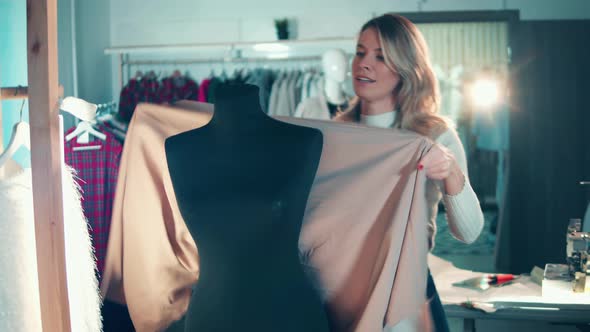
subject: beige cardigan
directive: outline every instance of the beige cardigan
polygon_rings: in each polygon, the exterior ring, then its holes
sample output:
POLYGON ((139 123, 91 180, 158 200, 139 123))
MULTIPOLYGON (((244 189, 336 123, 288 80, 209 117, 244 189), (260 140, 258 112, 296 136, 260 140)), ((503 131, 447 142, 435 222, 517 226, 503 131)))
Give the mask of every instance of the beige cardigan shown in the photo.
MULTIPOLYGON (((416 170, 417 161, 432 146, 429 141, 415 134, 382 129, 366 129, 351 125, 331 122, 280 118, 291 123, 318 128, 323 132, 324 142, 321 160, 308 202, 300 237, 300 251, 303 265, 326 303, 328 314, 337 331, 355 331, 364 332, 381 331, 385 325, 395 326, 399 321, 426 313, 427 224, 424 175, 416 170)), ((120 168, 105 270, 101 290, 104 297, 127 305, 137 331, 160 331, 179 318, 186 312, 191 297, 191 285, 198 281, 199 269, 197 248, 179 213, 167 168, 164 146, 165 137, 204 125, 210 118, 211 105, 198 103, 184 103, 183 108, 142 104, 137 107, 128 131, 120 168)))

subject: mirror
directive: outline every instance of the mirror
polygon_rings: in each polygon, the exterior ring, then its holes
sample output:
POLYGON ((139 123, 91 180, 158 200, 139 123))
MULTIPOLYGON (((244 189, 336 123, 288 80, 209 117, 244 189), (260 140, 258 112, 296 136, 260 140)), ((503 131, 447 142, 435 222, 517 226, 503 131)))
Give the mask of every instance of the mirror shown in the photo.
POLYGON ((457 22, 417 24, 430 48, 432 61, 439 84, 441 99, 440 113, 450 118, 455 124, 466 154, 470 182, 480 202, 484 215, 484 228, 481 235, 474 243, 466 245, 455 240, 450 233, 444 215, 444 208, 440 211, 437 220, 438 231, 433 254, 451 261, 461 268, 483 271, 494 271, 494 254, 498 221, 506 187, 507 161, 509 134, 509 105, 508 86, 509 46, 508 22, 503 21, 495 22, 457 22))

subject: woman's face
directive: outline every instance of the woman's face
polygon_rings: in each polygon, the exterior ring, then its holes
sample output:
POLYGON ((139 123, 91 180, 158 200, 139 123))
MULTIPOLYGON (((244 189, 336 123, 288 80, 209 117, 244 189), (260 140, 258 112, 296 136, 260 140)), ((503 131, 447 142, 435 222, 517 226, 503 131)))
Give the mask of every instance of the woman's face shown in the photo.
POLYGON ((353 83, 354 91, 362 100, 370 102, 377 102, 389 99, 394 100, 394 91, 400 80, 400 76, 395 72, 386 66, 383 53, 379 41, 377 31, 373 28, 368 28, 361 33, 357 44, 356 55, 352 63, 353 83))

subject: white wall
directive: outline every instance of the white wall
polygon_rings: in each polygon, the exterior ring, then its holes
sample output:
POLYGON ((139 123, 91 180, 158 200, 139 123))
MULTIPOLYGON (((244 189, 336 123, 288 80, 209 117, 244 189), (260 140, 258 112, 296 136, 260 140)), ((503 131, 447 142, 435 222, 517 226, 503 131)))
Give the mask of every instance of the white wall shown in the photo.
POLYGON ((65 19, 71 17, 71 10, 72 0, 58 0, 58 17, 62 18, 63 16, 64 19, 58 19, 58 55, 59 77, 59 83, 64 86, 64 95, 73 95, 74 91, 74 72, 72 46, 73 48, 72 39, 72 25, 70 19, 65 19))
POLYGON ((111 17, 109 1, 71 0, 75 2, 76 45, 78 74, 78 91, 79 97, 94 103, 103 103, 112 100, 112 94, 110 86, 112 81, 111 76, 111 59, 104 55, 104 49, 111 45, 110 27, 111 17))
MULTIPOLYGON (((26 24, 26 3, 20 0, 0 0, 0 86, 7 86, 28 85, 27 73, 26 24)), ((58 0, 58 17, 63 19, 58 19, 58 47, 59 83, 64 86, 64 95, 73 95, 74 78, 72 60, 71 23, 69 18, 71 14, 70 7, 72 0, 58 0)), ((19 112, 22 100, 2 101, 3 111, 2 123, 4 142, 8 142, 13 126, 19 119, 19 112)), ((15 158, 21 165, 26 166, 30 165, 29 153, 21 149, 17 154, 15 158)), ((28 120, 28 101, 23 109, 23 118, 28 120)), ((64 126, 68 127, 74 122, 66 116, 64 126)))
POLYGON ((160 1, 130 0, 125 1, 111 0, 111 45, 176 43, 247 40, 266 40, 274 38, 272 19, 282 17, 296 17, 299 22, 299 38, 354 35, 362 23, 371 16, 389 11, 403 12, 418 11, 420 2, 423 11, 497 10, 508 9, 520 10, 522 20, 555 19, 573 19, 590 18, 590 1, 586 0, 400 0, 393 1, 373 0, 360 1, 356 0, 254 0, 250 1, 234 0, 168 0, 165 5, 160 1))
POLYGON ((296 18, 298 22, 298 39, 319 37, 354 36, 361 25, 370 17, 389 11, 402 12, 435 11, 488 10, 519 10, 521 20, 574 19, 590 19, 590 0, 387 0, 225 0, 122 0, 98 1, 76 0, 59 0, 76 2, 77 12, 77 31, 80 96, 99 103, 118 98, 118 70, 115 57, 105 56, 102 49, 109 46, 241 41, 263 41, 276 39, 272 19, 286 17, 296 18))
MULTIPOLYGON (((15 0, 0 0, 0 86, 16 86, 20 85, 24 86, 28 86, 27 69, 27 47, 26 6, 23 1, 15 0)), ((2 129, 4 146, 9 142, 14 124, 20 120, 20 115, 19 111, 23 101, 25 101, 23 112, 23 117, 25 121, 28 119, 28 102, 24 100, 0 100, 2 112, 0 119, 2 129)), ((22 166, 29 167, 30 163, 29 152, 22 148, 15 155, 14 160, 22 166)), ((3 151, 4 147, 0 145, 0 151, 3 151)))
MULTIPOLYGON (((74 0, 58 0, 58 31, 58 61, 59 71, 58 69, 59 82, 64 88, 64 96, 77 96, 74 64, 74 45, 72 37, 73 37, 73 26, 71 18, 72 12, 72 5, 74 0)), ((64 129, 66 130, 75 124, 75 118, 67 113, 62 113, 64 120, 64 129)))

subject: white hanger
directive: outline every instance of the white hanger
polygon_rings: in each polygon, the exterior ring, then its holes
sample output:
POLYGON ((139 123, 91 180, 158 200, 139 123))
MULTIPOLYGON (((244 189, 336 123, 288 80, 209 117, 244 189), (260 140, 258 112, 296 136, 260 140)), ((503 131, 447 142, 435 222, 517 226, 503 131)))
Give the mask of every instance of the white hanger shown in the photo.
POLYGON ((26 147, 30 152, 30 129, 29 124, 23 121, 20 121, 14 125, 12 135, 5 151, 0 154, 0 166, 4 165, 6 161, 12 158, 15 152, 22 146, 26 147))
POLYGON ((70 133, 65 137, 66 141, 69 141, 75 137, 78 137, 77 142, 81 144, 87 144, 90 142, 89 138, 90 134, 103 141, 106 139, 106 135, 93 128, 91 123, 86 121, 80 121, 75 130, 70 133))
MULTIPOLYGON (((73 97, 67 97, 60 103, 60 109, 69 113, 81 120, 76 127, 76 129, 67 135, 64 140, 69 141, 77 136, 77 142, 81 144, 88 144, 90 141, 90 135, 91 135, 101 140, 106 140, 106 135, 97 130, 92 126, 92 122, 94 122, 96 117, 96 111, 98 107, 96 104, 89 103, 81 99, 73 97)), ((74 147, 74 151, 101 149, 101 145, 91 145, 93 146, 74 147)))
POLYGON ((29 124, 22 119, 22 112, 24 105, 25 101, 24 99, 21 106, 20 115, 20 121, 15 124, 13 128, 12 135, 5 151, 0 154, 0 167, 4 165, 7 161, 11 159, 15 152, 22 146, 26 147, 30 152, 30 128, 29 124))

